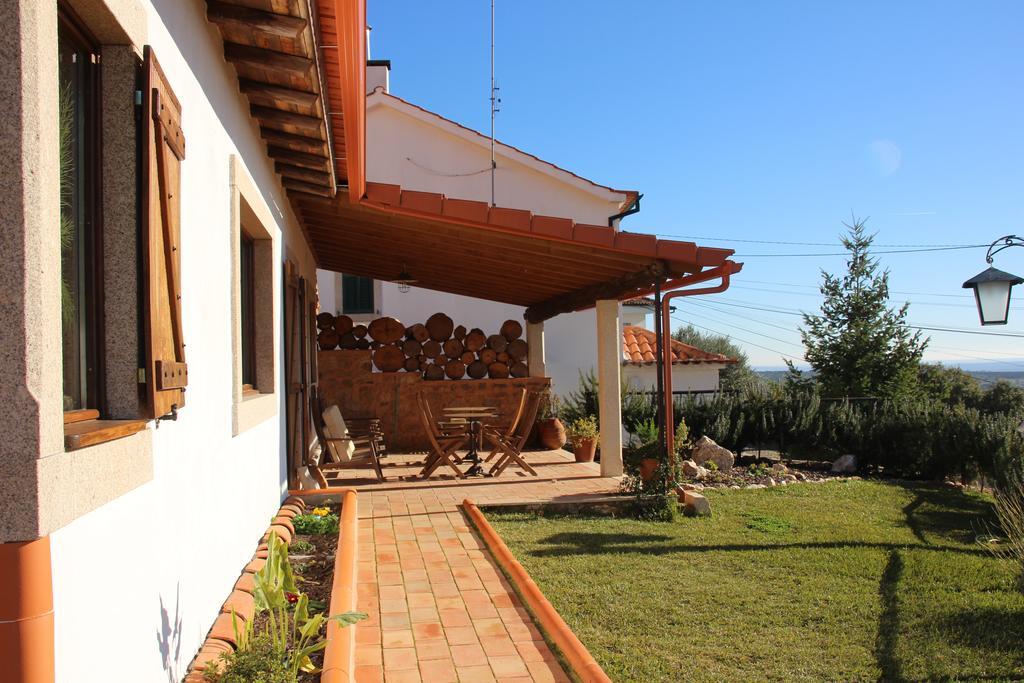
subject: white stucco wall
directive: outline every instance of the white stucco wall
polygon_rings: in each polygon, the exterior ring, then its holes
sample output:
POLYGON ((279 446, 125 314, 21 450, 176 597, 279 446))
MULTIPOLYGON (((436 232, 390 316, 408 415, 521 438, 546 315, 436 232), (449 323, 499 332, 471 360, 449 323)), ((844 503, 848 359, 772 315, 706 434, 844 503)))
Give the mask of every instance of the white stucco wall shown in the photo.
POLYGON ((286 254, 311 276, 314 265, 238 87, 235 71, 224 61, 218 30, 206 20, 204 3, 173 0, 140 1, 148 16, 148 40, 182 105, 187 154, 181 169, 181 259, 184 333, 190 366, 187 401, 176 422, 163 422, 153 431, 154 475, 151 481, 51 534, 57 681, 72 683, 116 680, 154 682, 179 681, 287 489, 284 467, 281 313, 281 262, 286 254), (229 158, 236 154, 263 194, 275 222, 275 317, 278 414, 232 438, 231 252, 229 158))
MULTIPOLYGON (((716 391, 719 387, 719 371, 725 368, 725 364, 702 364, 686 364, 673 366, 673 392, 684 391, 716 391)), ((629 382, 632 387, 638 389, 655 389, 657 385, 657 377, 656 366, 652 364, 640 366, 632 365, 623 365, 623 372, 624 382, 629 382)))
MULTIPOLYGON (((476 134, 453 126, 427 113, 378 93, 369 95, 367 114, 367 176, 369 181, 399 184, 408 189, 443 193, 453 197, 490 202, 490 174, 457 175, 490 168, 489 142, 476 134)), ((529 209, 532 213, 574 218, 577 222, 606 225, 609 216, 617 213, 626 197, 526 157, 521 152, 497 146, 496 205, 529 209)), ((480 328, 489 334, 496 333, 504 319, 523 320, 523 307, 415 288, 404 294, 391 282, 378 283, 376 306, 382 315, 394 316, 407 324, 423 321, 438 310, 450 315, 457 324, 480 328)), ((593 310, 559 316, 545 323, 546 366, 556 392, 563 395, 577 388, 579 373, 596 367, 596 318, 593 310)), ((342 305, 335 296, 335 273, 317 271, 322 310, 338 313, 342 305)), ((364 319, 376 316, 352 316, 364 319)))

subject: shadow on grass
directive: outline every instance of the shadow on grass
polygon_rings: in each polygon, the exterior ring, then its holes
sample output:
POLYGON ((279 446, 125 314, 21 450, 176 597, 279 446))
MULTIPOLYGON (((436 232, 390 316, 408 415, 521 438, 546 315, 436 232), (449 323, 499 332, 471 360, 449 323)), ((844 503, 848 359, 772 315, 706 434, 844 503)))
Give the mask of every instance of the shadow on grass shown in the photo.
MULTIPOLYGON (((1024 664, 1024 610, 1009 610, 993 608, 979 608, 967 610, 945 617, 937 622, 937 626, 946 636, 947 640, 951 643, 979 649, 1004 652, 1018 652, 1024 664)), ((1017 676, 1024 676, 1024 671, 1016 671, 1017 676)))
POLYGON ((879 680, 884 681, 904 681, 901 664, 896 656, 896 648, 900 624, 898 596, 898 584, 903 573, 904 563, 898 550, 891 550, 888 555, 888 560, 880 581, 879 592, 882 609, 877 630, 875 648, 875 658, 882 673, 879 680))
POLYGON ((893 484, 912 493, 916 497, 902 509, 907 526, 917 539, 923 543, 929 543, 927 534, 966 544, 973 543, 986 526, 995 522, 994 506, 989 502, 977 497, 959 494, 932 485, 905 483, 893 484), (965 518, 971 521, 971 528, 964 528, 965 518))
POLYGON ((842 549, 865 548, 889 551, 906 550, 923 550, 981 556, 991 556, 989 552, 982 548, 922 544, 890 543, 855 541, 781 543, 777 544, 641 545, 667 541, 673 538, 659 535, 637 535, 625 536, 614 534, 584 533, 560 533, 541 539, 539 543, 556 547, 529 551, 530 555, 536 557, 549 557, 633 553, 657 556, 683 553, 764 551, 768 550, 815 549, 842 549))

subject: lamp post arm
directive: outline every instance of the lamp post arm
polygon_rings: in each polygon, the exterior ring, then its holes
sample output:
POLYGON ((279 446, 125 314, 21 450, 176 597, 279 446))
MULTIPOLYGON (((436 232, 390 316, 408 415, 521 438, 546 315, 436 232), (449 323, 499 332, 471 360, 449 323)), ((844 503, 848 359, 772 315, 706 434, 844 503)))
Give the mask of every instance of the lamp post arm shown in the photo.
POLYGON ((993 256, 998 253, 1010 247, 1024 247, 1024 238, 1014 235, 1006 235, 995 240, 989 247, 986 254, 986 262, 991 265, 993 262, 993 256))

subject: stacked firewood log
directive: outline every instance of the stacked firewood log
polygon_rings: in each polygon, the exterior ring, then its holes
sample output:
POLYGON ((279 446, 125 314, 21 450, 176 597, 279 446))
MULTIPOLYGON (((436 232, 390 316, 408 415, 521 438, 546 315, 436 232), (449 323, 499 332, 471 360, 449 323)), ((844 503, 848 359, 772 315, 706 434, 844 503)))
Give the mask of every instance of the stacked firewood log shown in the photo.
POLYGON ((460 379, 467 376, 472 379, 522 377, 528 376, 528 345, 522 338, 523 325, 515 320, 505 320, 497 334, 487 335, 478 328, 468 329, 462 325, 456 326, 451 318, 443 313, 436 313, 428 318, 425 323, 406 326, 396 319, 389 317, 378 318, 367 325, 355 325, 349 316, 320 313, 316 320, 319 331, 317 341, 320 349, 371 350, 373 365, 382 372, 418 372, 427 380, 460 379))

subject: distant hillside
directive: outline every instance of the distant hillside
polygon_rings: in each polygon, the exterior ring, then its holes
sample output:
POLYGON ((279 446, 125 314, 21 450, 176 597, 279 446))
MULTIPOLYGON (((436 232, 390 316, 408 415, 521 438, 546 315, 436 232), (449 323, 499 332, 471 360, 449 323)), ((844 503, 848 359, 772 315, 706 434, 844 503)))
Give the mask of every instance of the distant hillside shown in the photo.
MULTIPOLYGON (((1020 371, 986 370, 977 370, 964 368, 968 373, 980 381, 983 386, 987 388, 1000 380, 1004 380, 1016 386, 1024 388, 1024 370, 1020 371)), ((785 378, 787 374, 787 370, 755 370, 757 374, 769 381, 781 383, 785 378)))

